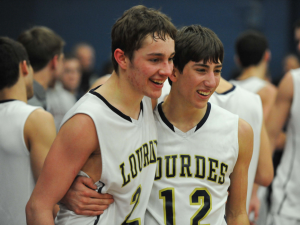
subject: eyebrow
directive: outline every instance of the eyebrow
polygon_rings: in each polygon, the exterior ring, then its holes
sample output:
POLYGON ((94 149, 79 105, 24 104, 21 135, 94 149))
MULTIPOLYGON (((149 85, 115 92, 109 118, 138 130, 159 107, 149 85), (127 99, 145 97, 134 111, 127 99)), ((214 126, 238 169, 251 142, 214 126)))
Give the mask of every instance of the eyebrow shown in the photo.
MULTIPOLYGON (((194 66, 200 66, 204 67, 209 68, 209 66, 207 64, 195 63, 194 66)), ((219 67, 217 68, 224 66, 221 64, 219 64, 214 67, 219 67)))
MULTIPOLYGON (((147 56, 165 56, 165 54, 161 53, 149 53, 151 54, 147 54, 147 56)), ((171 57, 175 55, 175 52, 174 52, 169 56, 171 57)))

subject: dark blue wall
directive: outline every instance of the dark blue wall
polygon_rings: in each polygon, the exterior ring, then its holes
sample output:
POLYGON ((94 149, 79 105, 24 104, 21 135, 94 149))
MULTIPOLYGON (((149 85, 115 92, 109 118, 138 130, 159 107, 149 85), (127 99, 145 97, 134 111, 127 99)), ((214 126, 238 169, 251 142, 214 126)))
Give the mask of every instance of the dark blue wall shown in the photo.
POLYGON ((228 79, 231 71, 235 66, 233 59, 234 55, 234 42, 239 33, 249 28, 255 28, 261 30, 268 38, 272 55, 272 60, 270 66, 270 71, 273 78, 283 75, 281 62, 284 55, 292 50, 294 44, 291 44, 292 36, 291 21, 296 17, 294 8, 298 1, 288 0, 215 0, 206 1, 202 0, 188 0, 184 1, 180 0, 153 0, 149 1, 133 0, 84 0, 45 0, 41 1, 37 0, 0 0, 0 36, 6 35, 15 38, 23 30, 35 25, 42 25, 47 26, 54 30, 64 38, 67 44, 65 50, 70 51, 72 46, 76 43, 82 41, 88 42, 95 47, 97 56, 97 69, 99 70, 104 62, 109 59, 110 53, 110 30, 116 19, 121 16, 124 11, 132 6, 139 4, 143 4, 149 7, 159 8, 170 17, 176 26, 188 25, 197 23, 210 28, 216 32, 224 44, 225 48, 225 54, 223 76, 228 79), (294 10, 293 14, 290 13, 294 10))

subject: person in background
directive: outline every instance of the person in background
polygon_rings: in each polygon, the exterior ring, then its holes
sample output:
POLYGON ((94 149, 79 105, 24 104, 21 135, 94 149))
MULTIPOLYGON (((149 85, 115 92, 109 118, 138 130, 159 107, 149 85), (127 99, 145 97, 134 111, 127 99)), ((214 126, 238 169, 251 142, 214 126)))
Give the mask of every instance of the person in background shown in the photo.
MULTIPOLYGON (((298 173, 300 166, 300 150, 299 152, 300 138, 300 119, 299 115, 300 111, 300 68, 291 70, 285 74, 279 85, 277 98, 267 121, 267 128, 273 149, 275 149, 277 138, 285 124, 287 123, 286 142, 281 160, 279 165, 272 185, 271 208, 267 225, 277 225, 281 224, 298 225, 300 224, 300 188, 299 190, 300 181, 298 173)), ((300 53, 300 19, 298 19, 295 24, 294 34, 297 45, 297 49, 300 53)))
POLYGON ((34 96, 28 100, 28 104, 36 106, 40 106, 47 110, 46 90, 50 87, 54 87, 57 78, 61 73, 62 69, 63 57, 64 59, 63 48, 65 43, 63 39, 57 34, 52 30, 46 27, 40 26, 36 26, 32 28, 25 31, 20 34, 17 40, 22 43, 26 50, 29 56, 30 61, 34 71, 34 96))
MULTIPOLYGON (((56 135, 55 127, 53 118, 50 113, 39 107, 28 105, 27 100, 33 96, 33 70, 25 49, 20 43, 5 37, 1 37, 0 40, 0 139, 0 179, 2 180, 0 184, 0 224, 11 224, 26 225, 26 219, 24 209, 42 169, 46 156, 56 135)), ((58 205, 51 210, 54 218, 58 209, 58 205)))
POLYGON ((66 54, 64 60, 63 65, 63 69, 62 73, 56 83, 54 88, 49 88, 47 91, 47 107, 49 111, 54 117, 56 128, 58 132, 62 120, 64 116, 71 107, 75 104, 77 100, 76 98, 79 85, 81 77, 81 68, 80 63, 76 56, 72 54, 66 54))
POLYGON ((95 50, 93 46, 87 43, 83 42, 76 44, 73 49, 73 53, 79 60, 81 67, 82 71, 82 75, 78 92, 78 96, 77 97, 78 99, 86 93, 89 89, 92 83, 96 80, 98 76, 96 72, 94 67, 95 65, 95 59, 96 55, 95 54, 95 50))

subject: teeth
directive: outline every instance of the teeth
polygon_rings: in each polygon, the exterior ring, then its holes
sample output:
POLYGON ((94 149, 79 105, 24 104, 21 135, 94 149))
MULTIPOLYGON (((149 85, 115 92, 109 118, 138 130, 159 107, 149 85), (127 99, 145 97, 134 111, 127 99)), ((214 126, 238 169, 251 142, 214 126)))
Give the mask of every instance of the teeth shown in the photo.
POLYGON ((197 91, 198 93, 202 95, 207 96, 211 93, 209 92, 197 91))
POLYGON ((164 82, 163 81, 155 80, 150 80, 153 81, 155 83, 159 84, 163 84, 164 82))

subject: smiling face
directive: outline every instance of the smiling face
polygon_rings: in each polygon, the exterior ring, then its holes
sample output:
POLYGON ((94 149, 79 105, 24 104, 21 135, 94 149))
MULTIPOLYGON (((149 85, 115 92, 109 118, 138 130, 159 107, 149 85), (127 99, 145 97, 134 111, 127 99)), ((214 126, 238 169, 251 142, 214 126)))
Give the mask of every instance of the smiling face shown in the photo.
POLYGON ((141 48, 134 52, 134 55, 131 61, 127 58, 129 65, 126 73, 130 84, 135 90, 143 95, 147 96, 151 98, 156 98, 160 97, 163 84, 167 78, 171 75, 173 68, 173 58, 175 53, 174 46, 174 40, 169 37, 166 37, 166 40, 156 39, 154 40, 151 36, 147 36, 145 39, 141 48))
POLYGON ((202 60, 198 62, 189 61, 185 66, 181 74, 175 67, 175 72, 172 76, 172 82, 173 80, 172 88, 175 92, 177 96, 176 97, 183 102, 193 107, 200 109, 206 107, 208 101, 211 95, 212 95, 219 84, 220 81, 222 65, 221 62, 217 63, 214 63, 210 61, 204 64, 202 60))

